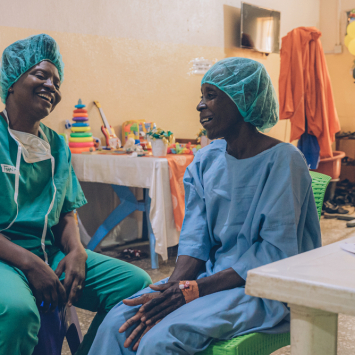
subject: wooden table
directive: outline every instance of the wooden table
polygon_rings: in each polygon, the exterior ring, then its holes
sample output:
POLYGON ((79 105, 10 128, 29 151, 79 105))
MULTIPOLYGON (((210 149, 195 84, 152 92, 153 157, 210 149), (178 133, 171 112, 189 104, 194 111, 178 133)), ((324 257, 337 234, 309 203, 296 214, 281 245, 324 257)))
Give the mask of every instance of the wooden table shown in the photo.
POLYGON ((341 249, 340 244, 346 242, 355 244, 355 236, 348 239, 289 258, 248 271, 246 286, 246 293, 253 296, 275 300, 288 303, 291 311, 291 355, 332 355, 337 354, 337 330, 339 313, 355 316, 355 255, 341 249))

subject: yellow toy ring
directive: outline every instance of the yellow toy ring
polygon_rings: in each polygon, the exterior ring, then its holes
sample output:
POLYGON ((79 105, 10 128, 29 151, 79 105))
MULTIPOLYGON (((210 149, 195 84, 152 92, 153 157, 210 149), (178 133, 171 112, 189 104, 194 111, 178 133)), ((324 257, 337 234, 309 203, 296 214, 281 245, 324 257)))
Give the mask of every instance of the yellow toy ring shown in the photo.
POLYGON ((84 137, 80 138, 79 136, 79 138, 75 137, 70 137, 69 140, 69 142, 93 142, 93 138, 91 137, 84 137))
POLYGON ((91 127, 71 127, 71 131, 74 132, 86 132, 91 130, 91 127))

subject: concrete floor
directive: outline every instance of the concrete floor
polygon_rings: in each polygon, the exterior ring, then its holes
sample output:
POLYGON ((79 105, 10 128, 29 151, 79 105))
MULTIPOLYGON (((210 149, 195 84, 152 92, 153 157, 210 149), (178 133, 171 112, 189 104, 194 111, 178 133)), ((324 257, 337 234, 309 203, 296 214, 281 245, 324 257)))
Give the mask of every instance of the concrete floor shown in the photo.
MULTIPOLYGON (((355 317, 339 315, 338 346, 338 355, 351 355, 355 354, 355 317)), ((347 238, 354 234, 355 234, 355 228, 346 228, 346 221, 341 221, 334 219, 326 219, 322 218, 321 220, 322 240, 324 246, 347 238)), ((160 268, 156 270, 152 270, 150 267, 150 259, 145 259, 133 262, 132 263, 146 270, 154 282, 156 282, 171 275, 174 268, 175 260, 176 256, 171 256, 166 263, 160 262, 160 268)), ((95 314, 88 311, 77 309, 78 316, 83 334, 85 334, 95 314)), ((272 355, 290 355, 291 353, 290 345, 273 353, 272 355)), ((62 355, 71 355, 66 341, 63 345, 62 355)))

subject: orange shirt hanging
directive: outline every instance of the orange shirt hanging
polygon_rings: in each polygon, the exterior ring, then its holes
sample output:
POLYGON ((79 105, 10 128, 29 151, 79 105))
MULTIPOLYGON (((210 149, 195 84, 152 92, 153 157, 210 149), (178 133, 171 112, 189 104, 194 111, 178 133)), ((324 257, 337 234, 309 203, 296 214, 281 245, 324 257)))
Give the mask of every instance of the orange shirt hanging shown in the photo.
POLYGON ((333 157, 331 146, 335 139, 335 133, 340 130, 340 126, 334 102, 330 79, 320 39, 321 32, 314 27, 299 27, 290 32, 282 39, 280 76, 279 81, 279 89, 280 119, 290 119, 291 123, 291 141, 299 139, 305 130, 305 118, 307 118, 308 133, 316 136, 320 147, 320 158, 333 157))

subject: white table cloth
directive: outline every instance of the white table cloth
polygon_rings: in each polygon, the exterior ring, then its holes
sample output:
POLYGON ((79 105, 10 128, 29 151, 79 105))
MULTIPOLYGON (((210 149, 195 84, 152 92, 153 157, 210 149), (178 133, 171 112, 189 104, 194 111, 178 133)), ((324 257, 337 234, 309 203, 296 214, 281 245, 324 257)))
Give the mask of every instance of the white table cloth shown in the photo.
POLYGON ((79 181, 104 183, 118 185, 133 187, 148 188, 151 201, 151 206, 149 215, 156 242, 155 251, 162 256, 163 260, 168 260, 168 255, 167 248, 178 244, 179 238, 179 232, 176 230, 175 225, 169 178, 169 169, 167 159, 163 158, 147 157, 133 157, 125 155, 106 155, 72 154, 72 164, 79 181))

